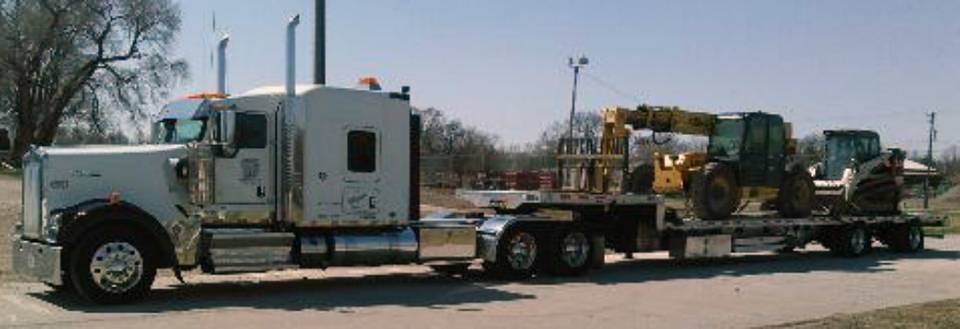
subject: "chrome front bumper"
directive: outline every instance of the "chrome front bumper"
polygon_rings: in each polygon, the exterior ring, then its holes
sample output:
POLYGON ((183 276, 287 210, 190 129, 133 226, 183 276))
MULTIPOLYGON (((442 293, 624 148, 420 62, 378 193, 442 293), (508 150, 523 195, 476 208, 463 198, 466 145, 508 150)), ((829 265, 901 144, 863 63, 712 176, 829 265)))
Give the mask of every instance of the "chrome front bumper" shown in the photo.
POLYGON ((12 249, 13 269, 16 273, 58 286, 63 284, 61 270, 61 257, 62 247, 24 240, 22 240, 19 236, 15 236, 12 240, 12 249))

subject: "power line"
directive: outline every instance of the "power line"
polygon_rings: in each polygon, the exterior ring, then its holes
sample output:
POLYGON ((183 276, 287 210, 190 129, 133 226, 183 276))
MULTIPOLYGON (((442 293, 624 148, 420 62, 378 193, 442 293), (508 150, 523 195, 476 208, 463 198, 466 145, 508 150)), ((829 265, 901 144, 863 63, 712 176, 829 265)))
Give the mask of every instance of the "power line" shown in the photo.
POLYGON ((622 91, 613 84, 609 83, 594 75, 590 73, 586 72, 580 72, 598 85, 617 95, 625 98, 635 102, 638 104, 644 103, 641 99, 635 95, 622 91))

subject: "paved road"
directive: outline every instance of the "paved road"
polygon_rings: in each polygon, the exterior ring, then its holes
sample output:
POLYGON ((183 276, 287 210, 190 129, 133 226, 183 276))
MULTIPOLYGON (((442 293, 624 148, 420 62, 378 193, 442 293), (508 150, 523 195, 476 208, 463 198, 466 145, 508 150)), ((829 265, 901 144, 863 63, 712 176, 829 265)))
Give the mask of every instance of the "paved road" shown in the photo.
POLYGON ((421 266, 394 266, 375 268, 343 268, 326 271, 290 271, 266 274, 231 276, 189 275, 187 285, 179 285, 168 277, 161 278, 155 286, 157 290, 148 301, 135 305, 116 307, 97 307, 86 305, 75 297, 55 294, 35 283, 8 283, 0 286, 0 327, 26 328, 67 327, 94 328, 269 328, 306 327, 367 328, 597 328, 737 328, 802 320, 830 315, 960 296, 960 235, 941 240, 928 240, 929 251, 911 255, 895 254, 880 248, 871 255, 856 259, 835 258, 818 248, 791 255, 751 255, 706 262, 685 263, 668 260, 663 253, 650 254, 634 261, 608 255, 608 267, 582 278, 543 278, 517 283, 491 281, 473 272, 465 278, 448 278, 432 274, 421 266))

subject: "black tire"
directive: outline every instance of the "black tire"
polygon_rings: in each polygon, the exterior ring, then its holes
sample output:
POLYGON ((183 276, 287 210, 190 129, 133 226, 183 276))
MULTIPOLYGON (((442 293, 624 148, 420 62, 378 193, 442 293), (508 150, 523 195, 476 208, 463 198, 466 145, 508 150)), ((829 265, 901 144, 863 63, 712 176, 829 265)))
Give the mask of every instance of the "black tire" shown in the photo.
POLYGON ((559 275, 568 275, 572 276, 584 274, 589 270, 593 262, 593 252, 590 239, 590 235, 583 230, 579 229, 570 229, 560 233, 557 240, 553 245, 553 251, 550 256, 549 260, 555 264, 553 268, 555 273, 559 275))
POLYGON ((103 304, 116 304, 133 302, 142 299, 149 292, 156 274, 156 248, 141 234, 134 230, 122 227, 105 227, 86 234, 70 253, 68 272, 75 289, 81 296, 93 302, 103 304), (92 265, 95 260, 103 269, 109 261, 117 265, 105 273, 92 265), (110 277, 119 280, 125 276, 130 278, 121 282, 111 281, 110 277), (94 278, 95 273, 100 276, 100 281, 94 278))
POLYGON ((648 193, 652 193, 655 177, 655 169, 653 165, 649 164, 641 164, 634 168, 630 175, 630 184, 628 191, 639 194, 648 193))
POLYGON ((485 270, 498 277, 506 279, 519 280, 528 278, 533 275, 538 264, 538 244, 536 235, 523 229, 514 228, 509 230, 502 235, 498 243, 496 261, 493 263, 485 262, 483 266, 485 270))
POLYGON ((705 165, 702 171, 695 176, 691 188, 691 196, 694 213, 699 217, 706 220, 719 220, 728 218, 737 208, 740 202, 740 188, 733 170, 730 166, 716 161, 705 165))
POLYGON ((806 171, 800 171, 787 174, 778 190, 777 203, 777 210, 780 215, 787 218, 800 218, 810 216, 814 205, 815 187, 812 177, 806 171))
POLYGON ((925 247, 925 236, 921 226, 915 223, 907 223, 905 224, 899 224, 890 231, 888 233, 888 244, 891 249, 898 252, 917 252, 923 250, 925 247))
POLYGON ((463 275, 467 273, 470 263, 459 263, 455 264, 429 265, 433 271, 446 276, 463 275))
POLYGON ((828 248, 836 255, 840 256, 853 258, 861 256, 870 252, 871 248, 872 239, 870 234, 864 225, 854 224, 835 230, 832 238, 836 240, 823 244, 828 248))

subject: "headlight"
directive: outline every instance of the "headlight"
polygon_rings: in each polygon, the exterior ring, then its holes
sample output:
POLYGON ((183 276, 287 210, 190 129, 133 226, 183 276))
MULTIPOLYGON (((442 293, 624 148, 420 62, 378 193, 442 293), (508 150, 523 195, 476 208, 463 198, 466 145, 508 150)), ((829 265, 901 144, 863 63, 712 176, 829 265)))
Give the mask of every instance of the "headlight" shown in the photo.
POLYGON ((56 243, 58 238, 59 231, 61 227, 61 222, 62 214, 57 214, 49 216, 43 228, 43 232, 44 238, 48 243, 56 243))

